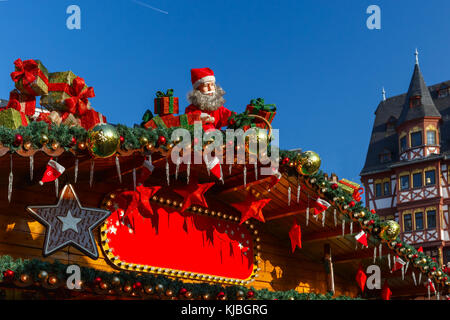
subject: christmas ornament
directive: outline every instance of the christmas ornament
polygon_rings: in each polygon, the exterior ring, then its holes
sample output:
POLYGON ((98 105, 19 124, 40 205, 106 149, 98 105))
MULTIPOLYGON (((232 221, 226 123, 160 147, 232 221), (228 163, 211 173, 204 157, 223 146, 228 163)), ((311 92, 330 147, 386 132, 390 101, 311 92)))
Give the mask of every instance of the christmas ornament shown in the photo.
POLYGON ((120 138, 115 127, 109 124, 98 124, 88 131, 88 136, 87 145, 88 149, 93 156, 100 158, 107 158, 115 154, 120 143, 120 138))
POLYGON ((299 174, 304 175, 311 175, 316 173, 319 169, 321 164, 321 160, 317 153, 316 153, 312 151, 306 151, 299 155, 296 161, 296 169, 299 174))
POLYGON ((23 142, 23 136, 20 134, 16 134, 15 137, 14 141, 14 145, 17 146, 21 145, 23 142))
POLYGON ((205 154, 204 157, 204 161, 206 165, 208 172, 214 174, 212 175, 219 179, 223 179, 221 173, 221 166, 219 158, 215 156, 209 158, 207 154, 205 154))
POLYGON ((313 214, 316 216, 321 213, 327 210, 331 205, 326 201, 322 199, 318 198, 317 198, 314 203, 313 206, 313 214))
POLYGON ((258 200, 249 193, 245 201, 240 203, 232 203, 231 205, 239 211, 241 212, 241 219, 240 224, 251 218, 253 218, 263 222, 265 222, 262 210, 272 199, 264 199, 258 200))
POLYGON ((355 238, 357 241, 358 242, 365 246, 366 247, 368 247, 367 236, 365 232, 363 231, 362 231, 356 235, 355 238))
POLYGON ((158 141, 157 139, 157 144, 160 145, 165 145, 167 141, 165 137, 163 136, 159 136, 158 141))
POLYGON ((183 189, 176 189, 173 191, 182 196, 184 199, 183 205, 180 212, 184 212, 187 209, 193 204, 200 205, 204 207, 208 207, 206 200, 203 194, 215 184, 214 182, 212 183, 205 183, 203 184, 193 183, 189 185, 183 189))
POLYGON ((388 220, 384 222, 383 221, 381 229, 380 236, 380 237, 386 241, 392 240, 396 239, 400 232, 400 227, 398 223, 392 220, 388 220))
POLYGON ((362 266, 360 266, 356 274, 356 281, 361 290, 361 292, 364 292, 365 287, 367 279, 367 276, 363 270, 362 266))
POLYGON ((48 143, 49 139, 47 135, 43 134, 42 133, 40 140, 41 145, 44 145, 48 143))
POLYGON ((302 245, 301 240, 301 229, 299 224, 298 224, 296 219, 294 219, 294 223, 292 227, 289 232, 289 236, 291 241, 292 253, 294 253, 295 249, 298 246, 301 250, 302 245))
POLYGON ((82 207, 78 198, 72 186, 69 184, 63 188, 57 205, 39 206, 28 206, 27 209, 38 221, 46 227, 46 233, 43 251, 43 256, 48 256, 68 245, 72 245, 93 259, 98 259, 98 254, 97 247, 93 233, 93 230, 105 220, 110 215, 109 211, 93 208, 88 208, 82 207))
POLYGON ((152 216, 154 212, 150 204, 150 199, 162 188, 159 186, 146 187, 142 185, 136 186, 136 191, 125 191, 120 194, 117 199, 120 208, 125 210, 125 217, 132 217, 136 209, 144 218, 148 218, 152 216))
POLYGON ((149 156, 148 160, 144 160, 140 174, 139 178, 137 180, 137 184, 139 184, 144 183, 153 172, 154 168, 155 168, 151 161, 151 156, 149 156))
POLYGON ((52 158, 47 164, 47 166, 44 174, 43 177, 39 182, 40 186, 47 182, 51 182, 54 181, 64 173, 65 169, 64 167, 54 160, 52 158))

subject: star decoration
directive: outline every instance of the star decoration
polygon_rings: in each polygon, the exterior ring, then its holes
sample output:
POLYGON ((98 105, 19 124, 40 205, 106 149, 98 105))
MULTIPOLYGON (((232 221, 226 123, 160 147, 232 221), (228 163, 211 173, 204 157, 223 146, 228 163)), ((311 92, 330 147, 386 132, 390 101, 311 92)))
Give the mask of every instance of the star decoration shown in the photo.
POLYGON ((61 216, 57 216, 57 217, 63 224, 62 230, 63 232, 69 229, 74 230, 77 234, 78 232, 77 225, 81 219, 82 218, 74 218, 72 215, 70 210, 68 210, 66 217, 61 216))
POLYGON ((159 186, 145 187, 144 185, 140 185, 136 187, 136 191, 125 191, 120 194, 117 200, 120 208, 126 208, 125 215, 127 217, 131 217, 136 209, 143 217, 147 218, 153 215, 153 210, 150 204, 150 198, 162 188, 159 186))
POLYGON ((190 184, 184 189, 177 189, 173 191, 180 195, 184 198, 183 205, 180 212, 183 212, 192 205, 195 204, 208 208, 208 206, 204 196, 204 193, 215 184, 214 182, 212 183, 208 183, 200 184, 196 183, 190 184))
POLYGON ((46 227, 46 233, 43 251, 43 256, 48 256, 65 247, 71 245, 81 251, 92 259, 97 259, 99 255, 93 234, 93 230, 99 225, 111 214, 110 211, 94 208, 88 208, 82 207, 78 198, 72 186, 68 184, 63 189, 56 205, 38 206, 28 206, 27 209, 33 217, 46 227))
POLYGON ((300 248, 302 247, 301 238, 301 229, 299 224, 298 226, 297 220, 294 220, 294 223, 290 231, 289 232, 289 236, 291 241, 292 253, 294 252, 297 246, 300 248))
POLYGON ((265 206, 265 205, 271 201, 271 199, 263 199, 259 200, 255 198, 249 194, 244 202, 231 204, 236 209, 241 212, 241 219, 240 224, 251 218, 254 218, 260 221, 265 222, 262 210, 265 206))

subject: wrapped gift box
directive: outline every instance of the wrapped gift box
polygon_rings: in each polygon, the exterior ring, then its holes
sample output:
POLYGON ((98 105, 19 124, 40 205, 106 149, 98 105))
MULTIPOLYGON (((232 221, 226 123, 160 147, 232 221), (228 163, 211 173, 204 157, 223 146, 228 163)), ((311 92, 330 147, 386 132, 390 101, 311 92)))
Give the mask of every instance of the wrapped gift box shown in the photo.
POLYGON ((359 184, 346 179, 343 179, 339 180, 338 185, 346 192, 352 195, 353 198, 357 201, 361 201, 361 196, 364 192, 364 190, 359 184))
POLYGON ((36 100, 35 96, 24 94, 15 89, 15 90, 11 91, 9 101, 7 107, 15 109, 23 113, 27 116, 32 116, 35 114, 36 104, 36 100))
MULTIPOLYGON (((264 118, 271 124, 276 114, 276 106, 273 104, 266 104, 264 103, 264 99, 260 98, 256 99, 251 100, 249 105, 247 105, 246 109, 246 113, 260 116, 264 118)), ((256 118, 255 123, 257 127, 259 127, 263 128, 268 129, 266 123, 262 122, 262 120, 257 120, 256 118)))
MULTIPOLYGON (((85 84, 83 79, 78 77, 72 71, 67 71, 65 72, 57 72, 49 74, 49 91, 47 95, 41 97, 40 104, 48 109, 63 112, 69 112, 83 115, 85 111, 81 111, 77 108, 71 105, 69 102, 72 98, 89 93, 87 97, 93 97, 93 89, 85 84), (76 82, 75 79, 79 79, 76 82)), ((86 100, 82 107, 86 110, 92 109, 90 102, 86 100)))
POLYGON ((7 108, 0 111, 0 125, 6 127, 10 129, 16 129, 22 126, 28 126, 29 121, 25 114, 12 108, 7 108))
POLYGON ((46 95, 48 92, 49 75, 46 67, 42 64, 40 60, 29 60, 23 61, 20 59, 18 59, 14 62, 15 66, 15 72, 11 72, 11 77, 14 82, 16 87, 21 93, 30 95, 35 96, 39 96, 46 95))
POLYGON ((90 109, 80 118, 81 124, 81 126, 87 130, 91 129, 93 127, 98 124, 105 123, 107 123, 106 118, 105 116, 104 116, 100 113, 92 109, 90 109))
POLYGON ((195 121, 200 121, 200 114, 196 113, 189 114, 185 114, 177 116, 172 115, 172 114, 160 117, 161 116, 156 116, 146 123, 144 125, 145 128, 154 128, 152 129, 161 128, 167 128, 180 127, 188 129, 193 125, 195 121))

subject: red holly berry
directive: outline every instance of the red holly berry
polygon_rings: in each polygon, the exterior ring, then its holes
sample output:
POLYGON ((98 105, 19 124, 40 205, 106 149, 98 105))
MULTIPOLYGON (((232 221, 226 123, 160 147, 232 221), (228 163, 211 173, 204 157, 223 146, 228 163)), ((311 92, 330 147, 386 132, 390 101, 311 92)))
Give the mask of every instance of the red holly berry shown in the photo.
POLYGON ((370 220, 369 222, 369 226, 370 225, 374 224, 375 221, 374 220, 370 220))
POLYGON ((402 244, 401 243, 397 243, 396 246, 398 248, 402 247, 402 244))
POLYGON ((165 145, 167 140, 166 139, 164 136, 160 136, 158 139, 158 141, 157 141, 159 145, 165 145))
POLYGON ((71 139, 71 145, 75 145, 77 143, 77 139, 73 136, 71 139))
POLYGON ((23 136, 19 134, 17 134, 16 133, 15 138, 14 144, 17 146, 21 144, 22 144, 23 140, 23 136))
POLYGON ((282 161, 282 163, 283 165, 289 163, 290 159, 287 157, 285 157, 282 161))
POLYGON ((371 209, 370 212, 374 214, 377 212, 373 209, 371 209))
POLYGON ((432 270, 435 271, 436 271, 436 267, 433 267, 432 270))
POLYGON ((10 280, 10 279, 14 278, 15 272, 9 269, 5 271, 4 270, 3 275, 6 280, 10 280))
POLYGON ((419 255, 415 254, 414 253, 413 258, 418 258, 418 256, 419 255))
POLYGON ((183 288, 181 288, 179 292, 180 295, 185 295, 187 291, 187 289, 183 288))
POLYGON ((331 185, 331 187, 334 191, 335 190, 338 188, 338 184, 334 183, 331 185))

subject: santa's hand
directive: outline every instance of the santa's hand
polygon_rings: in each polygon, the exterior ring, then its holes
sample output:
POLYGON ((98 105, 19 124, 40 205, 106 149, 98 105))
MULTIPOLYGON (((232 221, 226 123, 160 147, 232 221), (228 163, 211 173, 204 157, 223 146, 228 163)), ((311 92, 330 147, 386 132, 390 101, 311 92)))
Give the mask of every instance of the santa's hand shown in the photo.
POLYGON ((201 113, 200 117, 203 123, 204 122, 210 122, 214 123, 215 122, 215 118, 206 113, 201 113))

